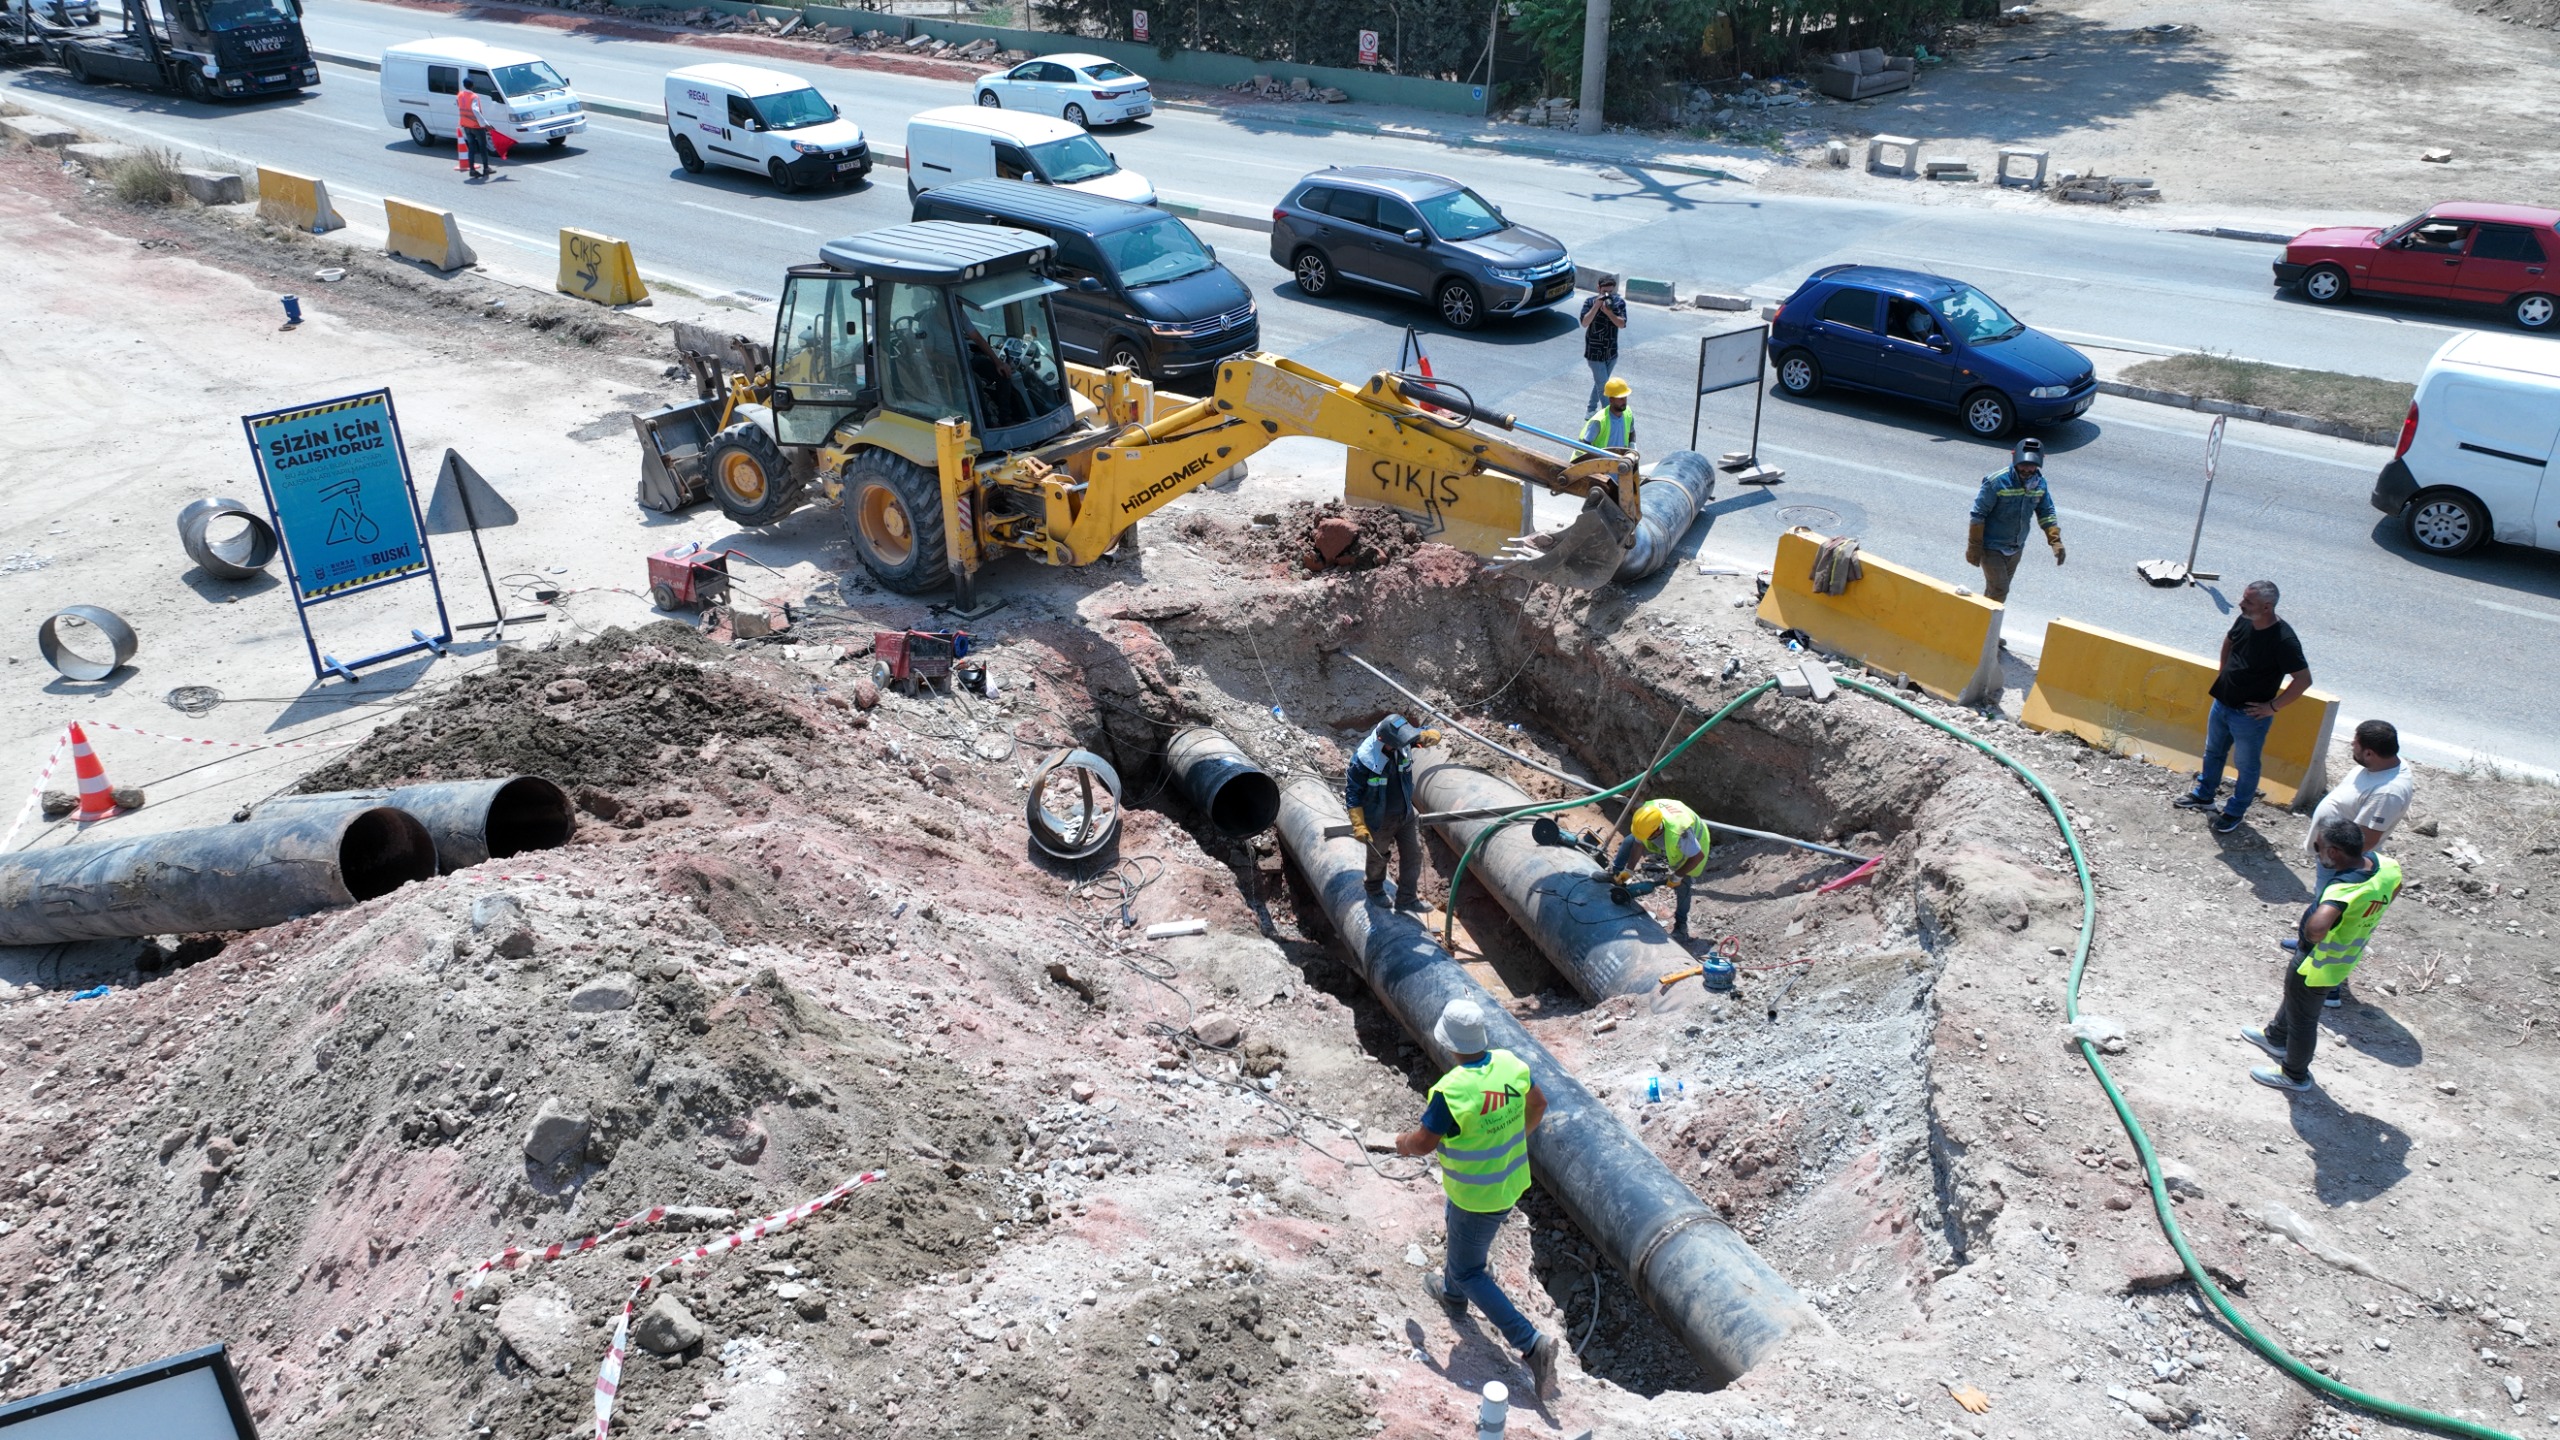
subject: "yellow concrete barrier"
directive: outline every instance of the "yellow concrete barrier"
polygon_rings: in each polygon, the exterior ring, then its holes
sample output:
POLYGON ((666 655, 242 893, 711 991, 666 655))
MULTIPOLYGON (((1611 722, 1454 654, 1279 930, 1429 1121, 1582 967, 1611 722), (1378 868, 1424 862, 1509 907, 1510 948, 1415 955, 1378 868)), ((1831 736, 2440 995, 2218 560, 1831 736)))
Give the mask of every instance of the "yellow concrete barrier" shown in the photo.
MULTIPOLYGON (((2174 770, 2196 772, 2205 744, 2211 685, 2219 669, 2213 660, 2066 619, 2056 619, 2047 626, 2035 683, 2024 706, 2020 721, 2036 731, 2066 731, 2108 751, 2174 770)), ((2315 798, 2326 791, 2325 765, 2340 699, 2315 688, 2278 714, 2263 750, 2261 788, 2274 802, 2290 806, 2305 792, 2315 798)))
POLYGON ((625 241, 566 226, 560 230, 560 261, 556 288, 562 292, 610 306, 645 302, 649 293, 638 274, 630 247, 625 241))
POLYGON ((332 206, 325 183, 317 178, 263 166, 257 167, 260 218, 307 233, 322 233, 343 227, 347 222, 332 206))
POLYGON ((1999 685, 1998 641, 2004 606, 1863 550, 1857 555, 1864 575, 1839 595, 1815 594, 1810 569, 1826 537, 1798 526, 1780 536, 1769 588, 1757 611, 1759 621, 1774 628, 1804 630, 1818 645, 1884 672, 1905 674, 1932 695, 1966 704, 1997 693, 1999 685))
POLYGON ((1498 554, 1505 541, 1531 532, 1531 496, 1527 486, 1500 476, 1446 472, 1354 448, 1347 451, 1345 497, 1347 502, 1387 506, 1414 518, 1425 538, 1487 557, 1498 554))
POLYGON ((387 196, 384 202, 388 223, 388 248, 392 254, 410 258, 447 272, 476 264, 476 255, 462 239, 454 213, 387 196))

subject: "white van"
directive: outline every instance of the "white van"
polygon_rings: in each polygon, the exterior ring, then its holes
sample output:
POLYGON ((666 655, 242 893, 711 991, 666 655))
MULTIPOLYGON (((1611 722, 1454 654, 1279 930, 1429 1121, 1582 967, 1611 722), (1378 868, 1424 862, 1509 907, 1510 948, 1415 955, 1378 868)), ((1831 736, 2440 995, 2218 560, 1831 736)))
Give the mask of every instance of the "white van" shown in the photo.
POLYGON ((406 130, 421 147, 449 146, 458 128, 457 95, 466 86, 483 98, 483 120, 516 145, 539 140, 557 148, 588 125, 581 101, 561 74, 539 56, 474 40, 436 38, 395 45, 382 53, 379 89, 385 120, 406 130))
POLYGON ((2383 468, 2370 499, 2377 510, 2401 516, 2409 539, 2421 552, 2448 557, 2469 552, 2488 540, 2560 551, 2560 479, 2550 473, 2560 451, 2560 341, 2478 331, 2461 334, 2442 345, 2421 376, 2392 460, 2383 468))
POLYGON ((699 174, 710 164, 767 175, 781 191, 812 185, 854 184, 868 174, 873 162, 863 132, 809 83, 784 73, 736 64, 717 63, 683 68, 666 75, 663 99, 672 147, 687 172, 699 174))
POLYGON ((1113 157, 1083 129, 1060 118, 969 106, 951 106, 922 111, 910 119, 906 131, 908 188, 911 197, 939 186, 972 179, 1014 179, 1066 187, 1143 204, 1156 204, 1156 193, 1142 176, 1119 167, 1113 157))

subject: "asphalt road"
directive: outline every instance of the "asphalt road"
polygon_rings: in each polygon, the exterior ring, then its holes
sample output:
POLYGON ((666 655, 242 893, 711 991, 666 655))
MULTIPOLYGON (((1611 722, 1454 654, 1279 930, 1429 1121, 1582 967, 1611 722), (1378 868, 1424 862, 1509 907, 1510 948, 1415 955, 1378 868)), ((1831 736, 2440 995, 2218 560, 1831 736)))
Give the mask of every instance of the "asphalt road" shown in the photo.
MULTIPOLYGON (((2133 575, 2137 560, 2183 556, 2199 493, 2205 416, 2105 398, 2088 417, 2047 434, 2071 563, 2058 571, 2032 546, 2005 627, 2018 649, 2033 649, 2046 618, 2064 614, 2209 655, 2230 620, 2239 581, 2278 580, 2321 687, 2345 696, 2347 715, 2393 718, 2437 761, 2471 750, 2560 771, 2560 732, 2533 719, 2552 689, 2544 661, 2499 666, 2504 683, 2450 680, 2446 654, 2537 657, 2560 632, 2560 559, 2500 546, 2460 562, 2419 558, 2366 500, 2384 452, 2338 440, 2234 422, 2198 563, 2230 577, 2219 589, 2152 590, 2133 575)), ((1918 207, 1814 203, 1704 180, 1612 181, 1587 168, 1376 138, 1260 130, 1205 114, 1165 111, 1151 127, 1107 135, 1106 143, 1171 197, 1236 205, 1326 161, 1369 160, 1453 169, 1602 265, 1780 292, 1809 264, 1849 256, 1954 262, 2045 327, 2412 375, 2448 332, 2440 316, 2318 311, 2267 294, 2267 247, 2103 225, 1918 207)), ((453 206, 476 243, 521 244, 516 266, 547 267, 559 225, 581 224, 630 237, 646 270, 700 290, 770 296, 785 265, 811 259, 821 239, 906 218, 901 172, 852 193, 782 196, 752 177, 685 176, 656 126, 601 116, 564 151, 520 150, 500 181, 466 186, 446 150, 422 153, 382 119, 371 76, 329 66, 322 89, 297 101, 218 109, 28 70, 6 80, 51 113, 326 175, 342 209, 389 193, 453 206)), ((1829 395, 1802 403, 1769 396, 1760 453, 1789 474, 1771 490, 1725 490, 1690 543, 1705 553, 1763 565, 1780 530, 1797 522, 1860 535, 1869 549, 1949 577, 1960 575, 1966 505, 2003 450, 1969 438, 1947 417, 1876 400, 1829 395)), ((1588 383, 1569 316, 1551 314, 1461 337, 1431 330, 1424 315, 1383 299, 1304 300, 1250 231, 1202 228, 1263 304, 1265 345, 1335 374, 1362 375, 1393 363, 1403 325, 1424 326, 1436 367, 1487 403, 1563 429, 1581 414, 1588 383)), ((1697 338, 1741 317, 1636 308, 1620 373, 1636 384, 1646 451, 1684 445, 1697 338)), ((705 56, 700 49, 438 20, 437 30, 479 33, 540 49, 590 94, 653 100, 662 69, 705 56)), ((962 98, 939 81, 803 67, 870 132, 894 144, 905 113, 962 98)), ((311 19, 319 43, 363 52, 425 28, 416 11, 324 0, 311 19)), ((1701 449, 1736 449, 1753 400, 1748 389, 1710 398, 1701 449)))

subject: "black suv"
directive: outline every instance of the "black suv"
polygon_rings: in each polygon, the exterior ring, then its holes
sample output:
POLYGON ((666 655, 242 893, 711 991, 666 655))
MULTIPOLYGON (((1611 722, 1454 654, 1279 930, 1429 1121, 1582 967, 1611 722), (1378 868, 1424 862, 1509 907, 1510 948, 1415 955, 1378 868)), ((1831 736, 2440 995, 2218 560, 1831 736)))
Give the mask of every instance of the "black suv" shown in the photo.
POLYGON ((1045 235, 1058 244, 1051 274, 1067 287, 1052 300, 1059 347, 1072 358, 1101 367, 1123 365, 1158 382, 1209 369, 1227 356, 1260 348, 1258 313, 1249 290, 1181 220, 1151 206, 1059 187, 1008 180, 978 180, 924 190, 913 202, 913 219, 999 225, 1045 235))
POLYGON ((1473 329, 1491 315, 1520 315, 1563 301, 1575 290, 1574 266, 1561 242, 1541 232, 1513 224, 1493 205, 1453 179, 1421 172, 1368 166, 1323 169, 1302 179, 1273 212, 1271 258, 1292 272, 1300 289, 1312 297, 1331 293, 1344 280, 1426 300, 1453 329, 1473 329))

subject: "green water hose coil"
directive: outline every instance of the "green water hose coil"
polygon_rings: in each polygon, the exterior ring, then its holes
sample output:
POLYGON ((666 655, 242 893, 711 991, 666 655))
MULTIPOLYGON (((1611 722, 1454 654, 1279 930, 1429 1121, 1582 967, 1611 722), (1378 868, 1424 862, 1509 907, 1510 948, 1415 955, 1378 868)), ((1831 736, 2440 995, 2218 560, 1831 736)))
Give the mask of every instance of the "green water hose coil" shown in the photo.
MULTIPOLYGON (((2252 1349, 2296 1381, 2324 1395, 2400 1423, 2467 1440, 2517 1440, 2505 1431, 2408 1405, 2356 1389, 2310 1368, 2252 1325, 2207 1274, 2177 1220, 2154 1149, 2144 1129, 2093 1045, 2084 1040, 2075 1042, 2140 1157, 2159 1224, 2195 1288, 2252 1349)), ((2060 800, 2033 771, 1988 741, 1897 696, 1853 676, 1838 675, 1835 683, 1895 707, 1986 755, 2021 778, 2042 801, 2061 831, 2079 882, 2082 910, 2077 942, 2067 976, 2065 1014, 2070 1022, 2079 1019, 2079 993, 2094 935, 2097 902, 2089 865, 2060 800)), ((1453 872, 1442 935, 1444 946, 1453 938, 1456 898, 1471 861, 1496 831, 1525 819, 1618 797, 1651 780, 1726 719, 1775 687, 1775 680, 1762 682, 1727 703, 1641 774, 1596 794, 1530 805, 1500 816, 1470 843, 1453 872)))

